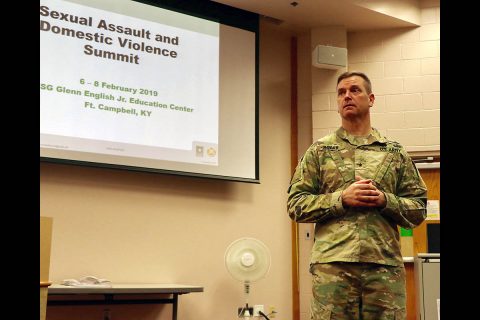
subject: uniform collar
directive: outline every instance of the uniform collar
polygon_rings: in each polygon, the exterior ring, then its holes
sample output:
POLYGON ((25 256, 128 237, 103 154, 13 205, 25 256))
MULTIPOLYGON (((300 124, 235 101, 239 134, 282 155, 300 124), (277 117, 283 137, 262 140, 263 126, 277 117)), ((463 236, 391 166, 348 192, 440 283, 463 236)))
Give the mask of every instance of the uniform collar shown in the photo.
POLYGON ((355 136, 350 134, 342 127, 341 127, 336 131, 336 135, 340 138, 349 142, 350 144, 359 146, 360 145, 369 145, 375 143, 373 142, 378 142, 382 144, 386 144, 387 143, 387 139, 383 137, 377 129, 373 128, 372 129, 369 135, 364 137, 355 136))

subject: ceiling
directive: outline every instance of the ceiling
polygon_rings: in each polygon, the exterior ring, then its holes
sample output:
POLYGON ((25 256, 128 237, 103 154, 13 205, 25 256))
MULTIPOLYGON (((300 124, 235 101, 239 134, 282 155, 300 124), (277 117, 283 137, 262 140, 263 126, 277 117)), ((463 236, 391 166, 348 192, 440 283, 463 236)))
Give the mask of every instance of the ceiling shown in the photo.
POLYGON ((273 23, 286 30, 296 33, 303 33, 313 28, 325 26, 345 26, 347 31, 354 31, 418 26, 420 15, 420 4, 424 2, 440 4, 438 0, 335 0, 211 0, 213 1, 248 11, 258 13, 266 21, 273 23))

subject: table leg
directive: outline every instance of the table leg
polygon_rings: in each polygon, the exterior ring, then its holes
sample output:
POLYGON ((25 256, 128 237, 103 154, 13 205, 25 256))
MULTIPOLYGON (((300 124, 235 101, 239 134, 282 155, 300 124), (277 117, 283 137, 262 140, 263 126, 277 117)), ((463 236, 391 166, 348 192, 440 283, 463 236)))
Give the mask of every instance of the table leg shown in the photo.
POLYGON ((177 320, 177 315, 178 299, 178 294, 173 294, 173 305, 172 320, 177 320))

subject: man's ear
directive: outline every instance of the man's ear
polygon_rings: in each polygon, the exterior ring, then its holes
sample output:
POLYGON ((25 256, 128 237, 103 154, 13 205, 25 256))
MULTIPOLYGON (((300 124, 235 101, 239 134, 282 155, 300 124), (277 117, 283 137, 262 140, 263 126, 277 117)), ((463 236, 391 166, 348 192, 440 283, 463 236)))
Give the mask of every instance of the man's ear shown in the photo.
POLYGON ((373 107, 374 101, 375 101, 375 97, 373 93, 370 93, 369 96, 369 106, 372 107, 373 107))

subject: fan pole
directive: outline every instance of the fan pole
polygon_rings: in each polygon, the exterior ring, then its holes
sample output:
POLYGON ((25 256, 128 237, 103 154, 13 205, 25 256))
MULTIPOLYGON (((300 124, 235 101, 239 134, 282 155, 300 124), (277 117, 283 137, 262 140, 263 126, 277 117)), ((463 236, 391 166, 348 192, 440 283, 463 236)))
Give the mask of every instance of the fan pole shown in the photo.
POLYGON ((244 283, 245 302, 245 309, 243 313, 244 318, 245 316, 247 317, 251 316, 250 311, 249 304, 248 306, 248 301, 250 289, 250 282, 249 280, 245 280, 244 283))

